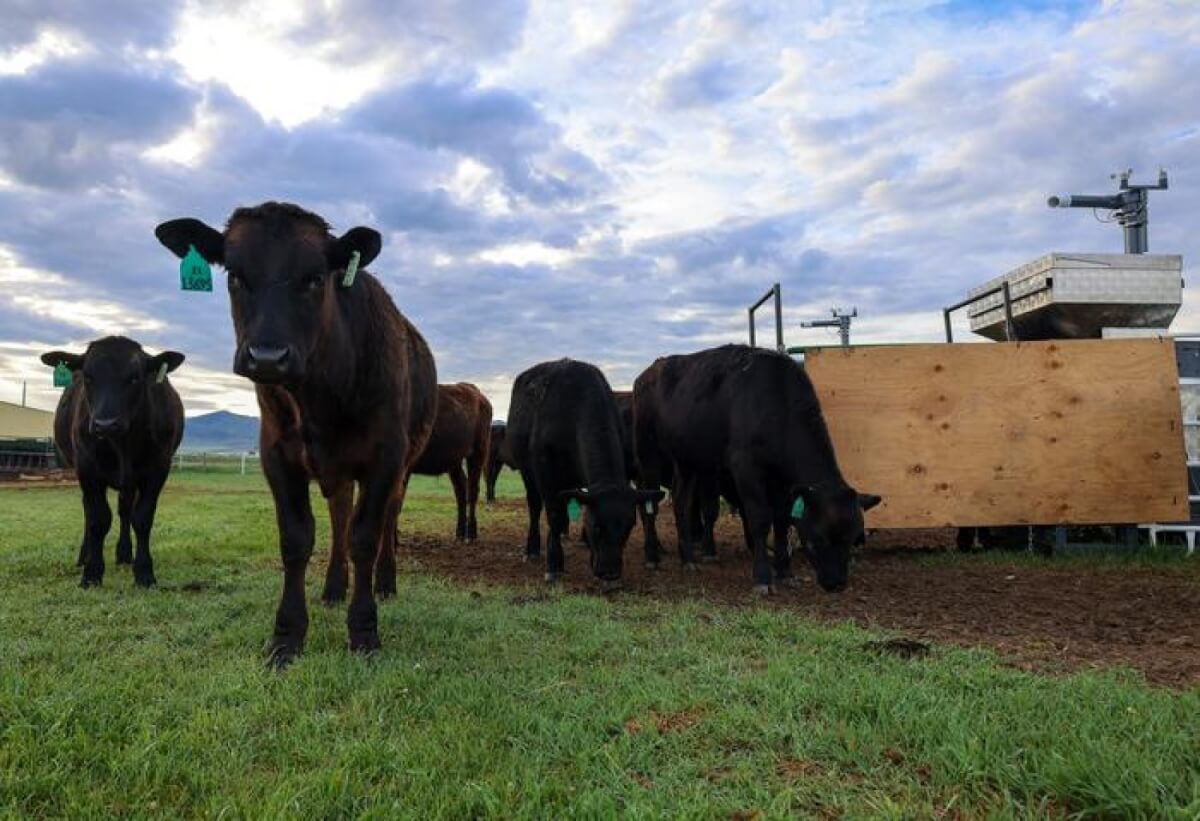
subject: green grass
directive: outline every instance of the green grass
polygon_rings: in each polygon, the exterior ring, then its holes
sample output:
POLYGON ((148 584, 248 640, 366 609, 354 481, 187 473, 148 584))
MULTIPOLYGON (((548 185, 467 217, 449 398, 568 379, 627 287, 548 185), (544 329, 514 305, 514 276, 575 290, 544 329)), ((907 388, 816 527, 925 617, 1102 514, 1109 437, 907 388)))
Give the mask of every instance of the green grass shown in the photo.
MULTIPOLYGON (((766 816, 932 817, 940 813, 1003 817, 1058 815, 1195 818, 1200 812, 1200 693, 1151 689, 1129 671, 1046 678, 1005 668, 989 653, 943 648, 915 661, 877 655, 863 645, 877 636, 850 626, 821 626, 781 610, 553 594, 501 588, 465 589, 435 578, 405 574, 398 599, 381 605, 382 655, 370 661, 345 653, 344 612, 317 605, 321 566, 310 572, 311 625, 306 655, 282 675, 265 669, 261 655, 280 585, 271 502, 260 477, 215 470, 174 474, 159 510, 156 555, 159 590, 136 590, 126 568, 110 564, 103 588, 81 591, 73 563, 81 520, 77 490, 61 488, 0 491, 0 814, 16 817, 200 816, 209 817, 722 817, 759 811, 766 816)), ((452 508, 446 482, 420 479, 410 488, 405 531, 444 534, 452 508)), ((508 474, 501 492, 516 496, 518 482, 508 474)), ((323 521, 317 545, 328 543, 323 521)))

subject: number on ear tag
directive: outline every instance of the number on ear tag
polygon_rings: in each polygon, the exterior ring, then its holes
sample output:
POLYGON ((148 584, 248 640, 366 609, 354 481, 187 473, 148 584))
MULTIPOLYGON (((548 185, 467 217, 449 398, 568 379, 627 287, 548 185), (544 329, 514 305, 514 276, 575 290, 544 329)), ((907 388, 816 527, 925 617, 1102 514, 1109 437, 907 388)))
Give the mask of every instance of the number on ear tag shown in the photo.
POLYGON ((180 269, 181 289, 185 291, 212 291, 212 279, 211 268, 209 264, 193 245, 189 245, 188 253, 181 259, 180 269))
POLYGON ((70 385, 72 381, 72 373, 65 363, 60 362, 55 367, 53 373, 53 383, 54 387, 66 387, 70 385))

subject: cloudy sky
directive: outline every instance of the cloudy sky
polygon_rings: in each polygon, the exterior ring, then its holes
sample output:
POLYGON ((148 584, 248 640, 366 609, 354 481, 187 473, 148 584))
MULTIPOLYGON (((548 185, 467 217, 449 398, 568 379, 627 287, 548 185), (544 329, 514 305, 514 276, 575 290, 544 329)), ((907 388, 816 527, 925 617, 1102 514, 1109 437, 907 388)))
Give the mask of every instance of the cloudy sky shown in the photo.
MULTIPOLYGON (((441 381, 473 380, 487 391, 503 417, 513 376, 535 362, 566 355, 595 362, 622 387, 656 356, 745 339, 745 306, 777 280, 783 284, 787 343, 826 343, 831 334, 797 327, 835 305, 858 306, 857 340, 876 342, 941 339, 940 308, 976 284, 1047 251, 1119 251, 1121 232, 1085 211, 1046 209, 1047 193, 1108 193, 1110 172, 1130 166, 1144 182, 1167 166, 1173 190, 1152 198, 1151 249, 1185 255, 1185 276, 1200 257, 1200 5, 1193 0, 1116 2, 1029 0, 558 1, 269 0, 265 2, 0 0, 0 399, 15 401, 26 378, 32 403, 51 408, 56 396, 36 354, 114 332, 189 355, 176 379, 191 414, 223 407, 256 414, 253 393, 231 370, 233 342, 222 272, 212 295, 179 292, 177 262, 152 236, 159 220, 194 215, 218 226, 237 205, 287 198, 323 214, 338 232, 365 223, 384 233, 384 250, 372 268, 434 347, 441 381)), ((1189 292, 1176 327, 1200 331, 1200 300, 1189 292)))

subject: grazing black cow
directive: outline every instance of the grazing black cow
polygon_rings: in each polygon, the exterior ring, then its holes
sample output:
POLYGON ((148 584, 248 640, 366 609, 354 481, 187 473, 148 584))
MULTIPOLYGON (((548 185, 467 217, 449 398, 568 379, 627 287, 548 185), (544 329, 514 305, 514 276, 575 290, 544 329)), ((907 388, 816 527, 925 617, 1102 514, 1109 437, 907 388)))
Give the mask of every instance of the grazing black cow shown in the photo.
POLYGON ((315 525, 309 497, 310 480, 316 478, 336 520, 338 509, 349 510, 355 482, 358 490, 348 535, 354 570, 354 587, 347 618, 350 650, 368 652, 380 647, 375 593, 394 594, 394 581, 380 573, 381 589, 373 590, 374 565, 400 508, 403 482, 429 438, 436 412, 436 368, 427 344, 415 327, 399 312, 379 280, 357 267, 369 264, 381 250, 380 234, 360 226, 336 238, 323 218, 292 204, 270 202, 234 211, 222 233, 195 219, 178 219, 159 225, 155 234, 166 247, 182 258, 193 246, 208 262, 225 266, 237 345, 233 371, 254 381, 261 411, 260 458, 275 502, 285 580, 271 644, 271 659, 282 666, 301 652, 309 623, 303 581, 314 543, 315 525))
POLYGON ((515 381, 507 428, 507 445, 524 481, 529 513, 529 530, 526 549, 527 560, 537 559, 541 550, 539 519, 545 505, 549 533, 547 539, 547 581, 556 581, 564 571, 562 532, 566 529, 568 500, 575 497, 586 510, 584 524, 593 574, 602 581, 614 584, 621 576, 623 548, 635 521, 635 505, 662 500, 661 490, 636 491, 630 486, 620 433, 621 422, 613 395, 603 374, 593 365, 568 359, 538 364, 520 374, 515 381))
POLYGON ((65 464, 74 468, 83 494, 85 528, 77 562, 82 568, 82 587, 101 585, 104 572, 103 544, 113 519, 107 497, 107 488, 117 489, 120 532, 116 550, 117 564, 132 563, 135 584, 146 587, 156 584, 149 542, 158 500, 169 473, 171 461, 184 433, 183 403, 165 375, 184 362, 184 355, 170 350, 151 357, 136 341, 122 337, 107 337, 91 342, 83 355, 54 351, 42 355, 41 362, 52 367, 64 364, 74 375, 59 400, 54 422, 54 441, 65 464), (137 539, 136 555, 132 555, 130 525, 137 539))
POLYGON ((502 421, 494 421, 490 428, 490 440, 486 473, 485 477, 486 489, 486 502, 490 504, 496 500, 495 488, 498 477, 503 467, 507 466, 515 470, 515 465, 505 449, 506 435, 506 423, 502 421))
MULTIPOLYGON (((762 594, 771 591, 772 573, 767 551, 767 534, 777 522, 789 517, 797 498, 803 498, 809 546, 806 552, 822 588, 833 592, 846 587, 850 548, 864 539, 863 511, 879 503, 879 496, 860 496, 842 477, 814 388, 803 369, 785 355, 741 345, 728 345, 688 355, 660 358, 638 377, 634 384, 635 444, 643 488, 662 486, 674 476, 676 520, 680 533, 680 553, 685 566, 693 564, 691 541, 692 506, 719 493, 722 472, 727 471, 740 506, 746 545, 753 551, 755 589, 762 594)), ((775 550, 775 573, 781 580, 791 576, 789 551, 775 550)), ((647 561, 657 561, 657 544, 647 545, 647 561)))

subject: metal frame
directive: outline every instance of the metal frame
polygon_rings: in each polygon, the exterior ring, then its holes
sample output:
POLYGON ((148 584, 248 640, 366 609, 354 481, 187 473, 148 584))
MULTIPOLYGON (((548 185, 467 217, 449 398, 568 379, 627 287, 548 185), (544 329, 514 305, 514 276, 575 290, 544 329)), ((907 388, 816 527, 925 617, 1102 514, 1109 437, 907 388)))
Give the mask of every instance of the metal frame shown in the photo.
MULTIPOLYGON (((1005 329, 1007 341, 1017 341, 1013 323, 1012 302, 1010 284, 1006 279, 1001 285, 987 291, 975 295, 943 309, 943 316, 947 343, 953 343, 951 320, 952 312, 971 305, 976 302, 999 293, 1003 293, 1005 316, 1005 329)), ((1050 287, 1050 284, 1029 293, 1037 293, 1050 287)))
POLYGON ((776 350, 782 352, 786 350, 783 340, 783 331, 781 301, 781 290, 780 283, 776 282, 767 292, 748 308, 749 340, 750 347, 756 347, 755 311, 773 297, 774 301, 776 344, 776 350))

